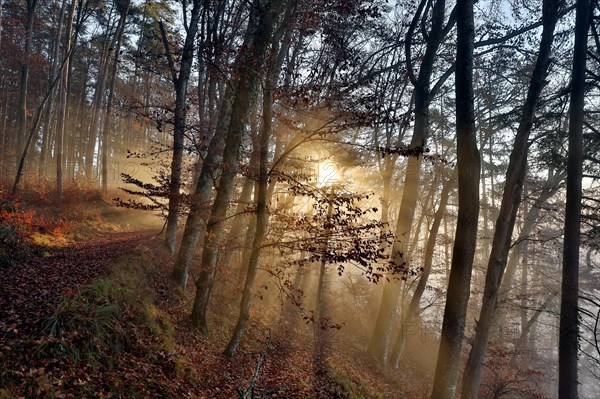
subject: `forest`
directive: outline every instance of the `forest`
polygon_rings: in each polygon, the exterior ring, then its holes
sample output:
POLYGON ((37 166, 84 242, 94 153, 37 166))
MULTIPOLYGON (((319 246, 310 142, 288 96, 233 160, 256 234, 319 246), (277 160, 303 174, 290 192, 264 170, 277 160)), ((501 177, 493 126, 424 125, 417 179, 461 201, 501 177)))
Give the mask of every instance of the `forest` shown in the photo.
POLYGON ((600 2, 591 0, 0 0, 0 398, 267 398, 600 399, 600 99, 600 2))

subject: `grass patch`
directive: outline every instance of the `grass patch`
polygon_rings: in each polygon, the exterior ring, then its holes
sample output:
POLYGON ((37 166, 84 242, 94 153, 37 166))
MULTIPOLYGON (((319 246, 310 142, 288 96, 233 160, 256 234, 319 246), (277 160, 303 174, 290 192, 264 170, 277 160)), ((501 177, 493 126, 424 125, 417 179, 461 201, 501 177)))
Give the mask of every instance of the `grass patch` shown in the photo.
POLYGON ((148 272, 144 267, 150 267, 153 261, 147 249, 140 249, 118 261, 113 267, 109 276, 87 286, 78 292, 67 290, 63 291, 60 302, 52 316, 44 324, 45 336, 36 349, 37 356, 55 358, 71 364, 84 363, 93 367, 103 364, 112 367, 116 360, 115 356, 125 350, 144 352, 148 349, 135 344, 145 334, 150 333, 160 350, 167 352, 174 352, 173 329, 169 316, 154 305, 154 297, 148 286, 148 272))
POLYGON ((353 379, 345 375, 329 363, 329 372, 333 381, 340 389, 341 397, 349 399, 383 399, 386 397, 381 393, 376 392, 374 393, 369 390, 366 384, 358 380, 353 379))
POLYGON ((109 279, 104 279, 86 287, 80 292, 64 291, 59 304, 51 317, 44 324, 44 331, 47 335, 35 352, 40 357, 51 357, 76 364, 82 361, 94 366, 102 362, 110 362, 109 353, 118 353, 126 346, 127 337, 123 325, 122 313, 123 289, 109 279))

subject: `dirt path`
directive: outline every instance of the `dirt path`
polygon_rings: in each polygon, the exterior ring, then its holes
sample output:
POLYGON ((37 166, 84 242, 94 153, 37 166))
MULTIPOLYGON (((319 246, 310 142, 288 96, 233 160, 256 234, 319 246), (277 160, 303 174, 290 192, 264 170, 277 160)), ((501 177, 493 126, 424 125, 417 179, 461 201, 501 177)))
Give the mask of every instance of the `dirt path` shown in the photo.
POLYGON ((55 250, 47 257, 33 257, 12 267, 0 269, 0 337, 3 332, 14 331, 33 333, 38 330, 41 322, 50 315, 60 299, 61 291, 65 289, 75 290, 101 275, 120 257, 130 252, 134 248, 152 237, 156 232, 144 231, 123 232, 103 234, 92 240, 55 250))

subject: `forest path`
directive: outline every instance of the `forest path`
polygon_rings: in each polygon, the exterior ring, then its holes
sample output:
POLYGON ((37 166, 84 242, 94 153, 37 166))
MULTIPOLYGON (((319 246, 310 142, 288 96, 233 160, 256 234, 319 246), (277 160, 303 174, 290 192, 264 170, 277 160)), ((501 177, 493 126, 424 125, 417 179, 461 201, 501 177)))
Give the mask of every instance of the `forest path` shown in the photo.
POLYGON ((157 233, 153 230, 138 230, 133 231, 102 233, 88 240, 49 250, 49 256, 32 256, 7 268, 0 268, 0 332, 29 333, 39 332, 43 321, 51 315, 59 301, 63 290, 77 290, 108 271, 117 259, 129 253, 136 247, 147 241, 157 233))

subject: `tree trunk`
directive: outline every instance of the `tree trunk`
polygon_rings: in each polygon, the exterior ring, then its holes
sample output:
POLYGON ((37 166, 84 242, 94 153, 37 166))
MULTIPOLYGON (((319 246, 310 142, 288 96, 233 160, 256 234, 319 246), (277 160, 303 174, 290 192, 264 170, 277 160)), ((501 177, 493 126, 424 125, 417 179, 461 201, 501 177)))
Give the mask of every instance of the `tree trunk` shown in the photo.
POLYGON ((582 151, 586 62, 588 32, 591 20, 591 6, 589 0, 577 0, 576 7, 576 18, 569 118, 569 141, 567 165, 567 188, 566 197, 563 254, 563 267, 561 289, 560 327, 559 350, 559 399, 576 399, 578 395, 578 336, 579 330, 578 305, 579 285, 578 287, 579 269, 580 231, 581 218, 583 149, 582 151))
POLYGON ((63 146, 67 105, 67 91, 69 79, 69 66, 71 46, 71 40, 74 14, 77 3, 77 0, 72 0, 68 15, 65 33, 65 63, 61 72, 59 95, 59 106, 57 114, 56 147, 56 172, 57 195, 60 200, 63 196, 63 146))
POLYGON ((314 348, 313 359, 315 372, 316 376, 322 376, 326 373, 325 357, 327 329, 326 320, 324 317, 325 299, 325 280, 327 272, 327 267, 326 253, 328 249, 331 232, 331 220, 333 212, 334 199, 335 191, 332 185, 329 197, 328 206, 325 224, 324 244, 322 249, 323 253, 319 267, 317 285, 316 289, 313 332, 314 348))
POLYGON ((273 103, 273 93, 277 85, 277 80, 283 60, 288 48, 288 40, 284 40, 284 44, 279 51, 278 38, 274 38, 271 51, 270 64, 267 72, 266 85, 263 94, 263 108, 262 125, 258 143, 259 155, 259 162, 257 195, 256 226, 251 252, 249 258, 246 277, 240 307, 240 311, 234 332, 224 353, 228 356, 232 356, 237 349, 245 330, 250 314, 251 292, 253 288, 258 268, 258 264, 264 239, 266 234, 268 221, 268 210, 267 206, 268 196, 268 173, 269 141, 272 135, 273 103))
MULTIPOLYGON (((511 289, 518 262, 518 254, 522 252, 524 241, 528 239, 532 232, 540 215, 541 210, 548 200, 557 192, 564 177, 563 173, 555 173, 550 171, 541 193, 534 203, 528 211, 524 219, 524 223, 519 235, 511 252, 509 258, 505 272, 503 276, 499 295, 500 295, 498 303, 504 302, 511 289)), ((498 314, 497 320, 501 323, 501 318, 498 314)))
MULTIPOLYGON (((109 48, 114 48, 113 42, 107 40, 104 46, 99 67, 99 73, 95 87, 92 116, 89 129, 89 133, 87 142, 85 160, 85 177, 92 182, 94 174, 94 155, 98 132, 98 126, 104 102, 104 96, 106 81, 108 76, 108 72, 110 56, 109 48)), ((105 33, 106 37, 109 37, 112 29, 111 23, 108 23, 105 33)))
MULTIPOLYGON (((445 0, 438 0, 433 7, 431 30, 428 37, 427 46, 421 65, 417 79, 411 78, 415 87, 415 120, 411 148, 420 148, 425 145, 428 134, 428 122, 430 99, 430 81, 437 50, 444 36, 443 28, 445 4, 445 0)), ((396 239, 392 249, 392 263, 397 267, 406 267, 406 252, 415 211, 420 177, 420 157, 411 156, 408 160, 400 209, 395 232, 396 239)), ((369 353, 382 365, 386 363, 388 345, 393 324, 393 318, 399 299, 399 285, 391 282, 385 284, 374 330, 368 349, 369 353)), ((412 23, 413 30, 406 35, 411 36, 421 17, 422 8, 426 1, 422 1, 412 23)), ((411 42, 407 39, 407 62, 411 64, 410 51, 411 42)), ((412 71, 412 64, 408 67, 412 71)))
POLYGON ((31 47, 33 32, 33 26, 37 4, 37 0, 28 0, 26 5, 27 11, 25 29, 24 59, 21 65, 21 70, 19 96, 18 119, 17 145, 16 158, 17 164, 21 157, 26 139, 27 117, 27 100, 29 77, 29 59, 31 51, 31 47))
POLYGON ((462 397, 466 399, 477 398, 478 391, 480 386, 486 349, 488 344, 502 277, 505 268, 512 239, 512 234, 521 197, 526 170, 528 151, 528 141, 535 113, 541 92, 544 86, 549 64, 556 23, 558 19, 558 13, 561 2, 557 0, 545 0, 543 6, 543 29, 538 56, 531 78, 527 96, 521 117, 507 171, 500 211, 496 221, 491 251, 486 274, 486 279, 480 315, 477 323, 475 337, 463 375, 462 397))
POLYGON ((477 146, 477 138, 475 130, 473 82, 474 19, 473 14, 473 0, 458 0, 456 5, 457 13, 457 45, 455 78, 456 96, 457 158, 458 180, 458 216, 446 302, 432 395, 432 399, 451 399, 455 397, 456 383, 465 323, 467 306, 470 294, 470 284, 478 230, 480 166, 480 156, 477 146))
POLYGON ((117 76, 120 52, 123 36, 130 5, 131 1, 127 1, 123 6, 116 34, 116 42, 115 49, 113 52, 114 56, 111 71, 111 80, 109 86, 109 92, 107 100, 107 104, 103 129, 102 142, 102 191, 107 194, 108 188, 108 184, 109 164, 108 166, 110 136, 113 116, 112 113, 113 99, 116 80, 117 76))
MULTIPOLYGON (((199 240, 205 229, 204 223, 208 218, 209 210, 209 202, 213 186, 216 182, 216 176, 221 164, 226 133, 231 117, 232 103, 237 82, 231 81, 226 86, 220 103, 219 112, 216 118, 216 123, 212 123, 213 118, 211 113, 210 131, 214 127, 214 133, 211 139, 207 153, 201 167, 197 166, 198 173, 189 213, 187 217, 180 248, 171 275, 172 279, 178 287, 185 289, 188 280, 189 270, 199 240)), ((209 75, 210 79, 208 85, 209 111, 213 109, 213 104, 217 96, 215 88, 220 76, 211 66, 209 75)), ((250 47, 252 38, 252 31, 255 27, 255 20, 251 19, 248 23, 248 28, 243 41, 242 48, 250 47)), ((240 52, 237 57, 236 64, 240 65, 242 56, 240 52)))
MULTIPOLYGON (((175 108, 174 115, 173 148, 169 189, 169 201, 165 242, 167 247, 171 253, 175 253, 176 247, 176 238, 181 199, 180 195, 181 179, 181 174, 184 146, 184 137, 186 129, 186 111, 187 89, 194 56, 194 43, 197 31, 201 8, 201 0, 194 0, 191 15, 190 22, 187 30, 181 58, 179 75, 175 78, 176 74, 171 60, 171 68, 175 90, 175 108)), ((170 52, 168 44, 165 39, 165 49, 170 58, 170 52)))
POLYGON ((456 177, 456 167, 451 176, 443 185, 442 191, 440 195, 440 202, 431 227, 426 245, 423 271, 413 294, 407 310, 403 316, 400 325, 400 332, 393 350, 390 362, 393 368, 398 368, 403 351, 406 343, 409 324, 414 322, 419 311, 420 301, 424 292, 432 267, 435 244, 442 219, 446 212, 446 208, 451 190, 454 185, 456 177))
POLYGON ((218 247, 225 226, 224 221, 236 174, 240 147, 249 109, 255 96, 255 88, 259 80, 258 70, 264 63, 265 54, 275 22, 281 7, 281 3, 268 1, 264 3, 259 0, 255 0, 254 11, 258 13, 257 23, 253 35, 252 46, 244 50, 239 63, 236 63, 239 77, 232 106, 231 118, 229 123, 223 156, 223 171, 217 189, 216 197, 211 210, 211 214, 207 224, 208 235, 204 243, 200 275, 196 282, 197 291, 192 312, 192 321, 195 326, 200 328, 204 333, 208 333, 207 316, 213 282, 216 271, 216 266, 218 247))
MULTIPOLYGON (((44 177, 46 172, 46 161, 50 131, 52 124, 51 120, 53 103, 53 95, 51 94, 48 100, 44 124, 44 128, 41 146, 39 167, 38 172, 40 178, 44 177)), ((60 46, 64 21, 64 12, 66 8, 67 0, 63 0, 61 5, 55 40, 54 39, 53 47, 52 64, 49 77, 49 85, 51 85, 56 76, 59 58, 60 58, 60 46)))
POLYGON ((207 210, 213 186, 215 182, 213 179, 222 160, 222 149, 226 136, 222 133, 227 127, 231 114, 231 99, 233 95, 232 89, 227 85, 218 118, 216 131, 211 139, 208 151, 195 185, 195 189, 190 206, 190 210, 187 218, 179 251, 171 275, 172 279, 179 288, 185 289, 189 274, 189 267, 193 259, 199 239, 205 229, 204 222, 207 218, 207 210))
POLYGON ((229 234, 227 240, 231 247, 226 252, 223 259, 223 264, 229 265, 231 258, 235 252, 239 252, 237 248, 244 231, 246 230, 244 227, 249 225, 249 218, 246 211, 252 200, 252 195, 256 180, 252 176, 247 176, 244 180, 244 182, 234 214, 234 216, 229 234))

